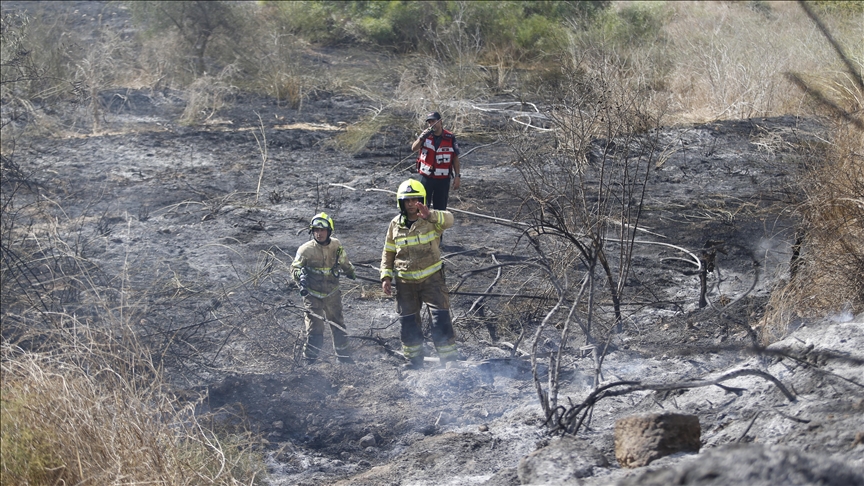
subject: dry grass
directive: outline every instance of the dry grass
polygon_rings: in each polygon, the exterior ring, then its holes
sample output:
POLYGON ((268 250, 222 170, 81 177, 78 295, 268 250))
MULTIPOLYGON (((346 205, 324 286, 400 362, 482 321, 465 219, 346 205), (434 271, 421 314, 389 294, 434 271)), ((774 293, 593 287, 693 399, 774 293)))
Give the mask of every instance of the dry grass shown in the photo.
POLYGON ((66 316, 62 319, 63 329, 29 338, 51 343, 51 351, 34 352, 5 342, 0 350, 2 361, 2 461, 0 480, 3 484, 255 484, 264 469, 251 435, 240 432, 214 433, 212 427, 203 427, 195 413, 196 401, 182 400, 172 394, 162 381, 160 370, 130 337, 99 331, 66 316))
POLYGON ((765 316, 761 322, 761 338, 765 344, 784 337, 790 327, 806 319, 815 318, 831 314, 864 312, 864 212, 864 132, 838 119, 834 137, 829 144, 816 148, 812 157, 812 168, 802 179, 800 185, 806 198, 800 209, 804 222, 800 253, 793 266, 789 280, 773 293, 765 316))
MULTIPOLYGON (((69 217, 56 203, 32 192, 33 185, 23 171, 15 169, 15 158, 4 156, 1 229, 3 258, 0 273, 2 304, 2 384, 2 439, 0 445, 0 484, 252 484, 261 479, 263 468, 256 438, 245 430, 223 420, 201 423, 209 418, 198 410, 201 398, 193 395, 176 396, 162 375, 162 365, 175 359, 197 359, 159 339, 172 322, 148 305, 165 306, 168 317, 182 314, 182 301, 176 296, 187 288, 181 282, 175 291, 166 287, 171 283, 139 273, 138 262, 127 254, 123 267, 113 274, 84 257, 97 239, 122 231, 118 221, 106 212, 69 217)), ((198 324, 171 333, 172 342, 184 346, 185 334, 198 324)), ((193 349, 207 348, 200 341, 193 349)))
POLYGON ((788 281, 773 293, 766 314, 760 323, 762 341, 767 344, 783 337, 790 327, 804 320, 831 314, 864 312, 864 199, 864 75, 864 67, 859 58, 846 59, 852 70, 842 73, 797 78, 810 96, 808 102, 832 124, 831 136, 826 142, 810 148, 810 159, 808 169, 801 179, 799 186, 805 198, 799 209, 803 222, 796 252, 792 262, 788 281))
MULTIPOLYGON (((673 94, 676 112, 682 121, 702 121, 721 118, 728 119, 777 115, 798 111, 803 97, 784 77, 785 72, 817 72, 837 65, 837 59, 815 26, 794 2, 769 2, 762 8, 753 8, 741 3, 700 2, 686 3, 675 2, 673 20, 663 29, 674 43, 670 55, 674 65, 670 74, 669 89, 673 94)), ((837 30, 847 45, 855 45, 855 27, 836 21, 837 30)))
POLYGON ((235 65, 229 65, 220 72, 217 76, 203 75, 190 84, 186 90, 186 106, 179 120, 183 124, 189 125, 203 123, 211 119, 221 109, 231 104, 233 96, 236 92, 236 88, 230 84, 230 78, 236 69, 235 65))
MULTIPOLYGON (((800 113, 805 96, 784 77, 787 72, 816 73, 839 69, 840 62, 815 25, 810 21, 796 2, 668 2, 664 15, 667 19, 656 38, 626 45, 619 49, 617 54, 626 57, 640 75, 652 77, 653 97, 659 106, 668 107, 666 124, 683 123, 800 113)), ((850 49, 851 58, 864 59, 864 48, 860 41, 864 11, 851 9, 822 16, 840 43, 850 49)))

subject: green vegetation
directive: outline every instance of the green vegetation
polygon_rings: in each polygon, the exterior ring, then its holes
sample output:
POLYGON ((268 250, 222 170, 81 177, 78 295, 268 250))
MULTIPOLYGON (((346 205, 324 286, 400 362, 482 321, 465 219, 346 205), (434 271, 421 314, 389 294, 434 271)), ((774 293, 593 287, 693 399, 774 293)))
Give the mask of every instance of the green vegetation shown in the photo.
MULTIPOLYGON (((42 20, 42 11, 32 12, 33 21, 13 15, 4 20, 5 37, 3 71, 7 79, 13 69, 40 73, 14 85, 3 84, 3 99, 40 123, 27 125, 58 131, 42 104, 72 104, 82 112, 76 130, 88 125, 97 132, 100 109, 93 94, 111 87, 171 89, 183 91, 191 107, 183 114, 183 123, 198 124, 232 101, 232 92, 249 91, 268 95, 291 108, 302 110, 306 99, 318 93, 360 90, 374 92, 372 97, 391 100, 383 110, 406 113, 433 109, 460 110, 457 99, 481 100, 502 92, 527 100, 560 92, 566 72, 587 71, 595 65, 619 64, 640 80, 644 96, 669 123, 774 115, 800 111, 802 95, 785 77, 785 72, 816 73, 838 70, 840 66, 829 46, 796 4, 765 2, 734 3, 592 2, 425 2, 391 1, 203 2, 127 2, 133 36, 104 20, 93 20, 95 38, 74 38, 73 16, 42 20), (394 60, 390 69, 335 71, 312 61, 314 48, 332 46, 394 60), (201 77, 219 84, 206 94, 201 77), (16 52, 27 52, 26 58, 16 59, 16 52)), ((851 48, 850 58, 861 60, 860 26, 863 13, 859 2, 816 2, 838 42, 851 48)), ((456 130, 472 131, 470 117, 458 112, 456 130)))
POLYGON ((560 2, 546 1, 530 2, 508 1, 491 2, 373 1, 301 1, 297 2, 272 2, 282 13, 281 19, 285 29, 312 42, 330 45, 343 45, 351 43, 370 44, 402 53, 419 52, 441 52, 441 41, 449 35, 465 38, 481 52, 481 58, 491 59, 500 51, 510 52, 516 58, 536 57, 545 53, 565 39, 567 22, 588 18, 607 8, 610 2, 560 2))

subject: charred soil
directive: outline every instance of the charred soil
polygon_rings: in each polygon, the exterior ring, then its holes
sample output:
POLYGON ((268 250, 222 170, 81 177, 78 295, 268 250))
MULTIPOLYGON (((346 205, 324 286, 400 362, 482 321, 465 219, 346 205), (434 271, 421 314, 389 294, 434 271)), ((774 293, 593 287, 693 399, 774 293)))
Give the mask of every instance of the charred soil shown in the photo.
MULTIPOLYGON (((396 305, 380 291, 377 272, 386 226, 397 211, 393 191, 415 168, 408 147, 414 134, 398 126, 385 127, 357 154, 341 152, 333 138, 366 113, 363 99, 321 91, 298 112, 256 95, 240 95, 207 126, 176 126, 182 97, 169 91, 123 90, 102 93, 107 116, 101 134, 36 139, 16 151, 35 189, 33 202, 62 208, 60 232, 80 245, 80 255, 93 264, 95 278, 128 290, 136 331, 159 350, 176 389, 202 393, 200 409, 228 422, 239 421, 261 434, 272 484, 518 484, 516 469, 520 459, 548 442, 528 355, 538 316, 519 316, 521 297, 489 297, 479 313, 466 314, 493 279, 491 272, 470 273, 498 262, 519 262, 533 257, 516 227, 480 215, 509 220, 519 213, 520 177, 505 146, 460 136, 464 184, 450 195, 457 225, 445 233, 443 250, 458 342, 468 361, 443 367, 431 359, 424 370, 402 371, 396 305), (300 359, 303 325, 302 302, 286 270, 298 246, 308 240, 308 220, 320 210, 328 213, 361 279, 343 282, 343 302, 356 365, 338 363, 329 344, 320 362, 308 366, 300 359)), ((667 155, 652 168, 642 225, 647 243, 635 246, 624 328, 611 336, 603 367, 604 380, 683 381, 740 366, 771 365, 741 352, 756 344, 753 331, 773 287, 788 274, 796 221, 788 206, 795 201, 794 179, 801 157, 798 147, 821 131, 817 122, 788 116, 665 128, 659 134, 667 155), (707 306, 699 307, 700 277, 676 246, 697 254, 714 252, 713 269, 707 276, 707 306)), ((754 409, 784 406, 784 397, 768 384, 750 379, 735 393, 716 387, 662 394, 647 392, 600 403, 583 435, 613 464, 582 480, 606 485, 628 474, 616 465, 610 430, 617 416, 670 408, 700 415, 705 449, 744 440, 797 444, 804 450, 815 447, 847 459, 855 455, 854 431, 861 431, 861 385, 843 399, 844 386, 822 377, 831 391, 815 403, 832 403, 833 419, 805 410, 809 422, 749 423, 754 409)), ((579 401, 592 390, 594 360, 573 338, 561 375, 562 395, 579 401)), ((505 294, 533 294, 521 270, 507 270, 494 292, 505 294)), ((505 126, 507 117, 477 113, 493 127, 505 126)), ((548 351, 556 347, 554 332, 539 342, 548 351)), ((822 397, 822 383, 800 392, 822 397)), ((852 327, 850 344, 862 336, 852 327)))

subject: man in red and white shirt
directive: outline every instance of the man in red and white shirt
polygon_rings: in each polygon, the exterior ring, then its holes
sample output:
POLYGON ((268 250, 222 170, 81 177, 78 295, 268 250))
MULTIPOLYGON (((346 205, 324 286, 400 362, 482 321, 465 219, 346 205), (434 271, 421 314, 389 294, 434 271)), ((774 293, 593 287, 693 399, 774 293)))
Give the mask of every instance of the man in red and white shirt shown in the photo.
POLYGON ((429 126, 411 145, 412 152, 419 150, 417 165, 420 181, 426 190, 427 198, 432 208, 439 210, 446 210, 449 196, 451 178, 454 191, 460 187, 461 181, 459 155, 460 151, 455 136, 451 132, 444 130, 440 113, 432 112, 427 115, 426 121, 429 126))

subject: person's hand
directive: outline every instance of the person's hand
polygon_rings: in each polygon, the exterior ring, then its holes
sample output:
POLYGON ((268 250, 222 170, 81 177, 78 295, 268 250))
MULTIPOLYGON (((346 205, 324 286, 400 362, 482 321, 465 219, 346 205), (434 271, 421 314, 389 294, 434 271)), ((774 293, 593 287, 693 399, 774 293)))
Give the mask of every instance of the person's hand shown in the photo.
POLYGON ((454 190, 459 189, 459 188, 461 184, 461 178, 460 176, 456 176, 453 180, 453 184, 452 186, 454 190))
POLYGON ((382 290, 387 296, 391 295, 392 289, 392 283, 390 278, 382 280, 382 290))
POLYGON ((430 210, 427 206, 423 204, 418 202, 416 206, 418 213, 419 217, 423 219, 427 219, 430 214, 430 210))
POLYGON ((355 271, 349 271, 351 272, 346 272, 346 277, 351 280, 356 280, 356 275, 355 271))
POLYGON ((424 139, 428 137, 434 130, 432 127, 429 127, 421 133, 419 137, 419 139, 424 139))

